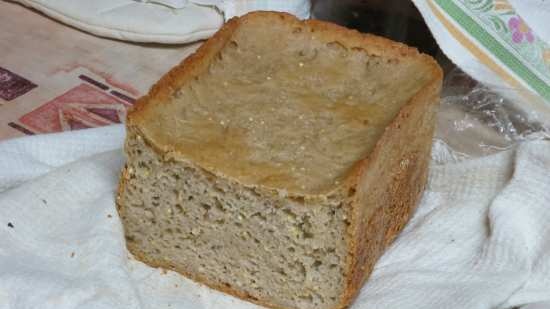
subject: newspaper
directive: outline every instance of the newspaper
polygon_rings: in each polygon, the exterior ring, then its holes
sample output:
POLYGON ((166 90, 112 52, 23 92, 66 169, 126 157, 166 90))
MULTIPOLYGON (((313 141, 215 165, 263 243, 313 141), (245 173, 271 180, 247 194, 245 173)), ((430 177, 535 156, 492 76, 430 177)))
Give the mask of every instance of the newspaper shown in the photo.
POLYGON ((127 109, 133 104, 136 99, 147 92, 150 86, 166 72, 196 50, 200 43, 183 45, 136 44, 96 37, 62 24, 36 12, 14 3, 0 1, 0 102, 0 140, 21 136, 80 129, 107 125, 124 121, 127 109))

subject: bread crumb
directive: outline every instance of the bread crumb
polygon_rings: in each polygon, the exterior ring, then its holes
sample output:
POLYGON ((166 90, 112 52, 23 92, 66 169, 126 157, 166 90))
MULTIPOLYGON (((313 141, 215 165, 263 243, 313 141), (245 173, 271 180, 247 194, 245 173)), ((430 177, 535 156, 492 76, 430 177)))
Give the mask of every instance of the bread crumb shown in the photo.
POLYGON ((7 226, 11 228, 14 228, 14 225, 10 222, 8 222, 7 226))

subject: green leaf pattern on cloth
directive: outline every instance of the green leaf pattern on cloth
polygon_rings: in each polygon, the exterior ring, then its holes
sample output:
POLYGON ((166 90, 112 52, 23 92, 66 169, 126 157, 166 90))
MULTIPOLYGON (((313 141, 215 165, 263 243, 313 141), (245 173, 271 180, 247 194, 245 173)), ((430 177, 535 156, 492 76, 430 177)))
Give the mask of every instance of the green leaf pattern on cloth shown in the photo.
POLYGON ((506 0, 435 0, 433 1, 467 32, 474 37, 490 53, 527 84, 547 100, 550 100, 550 45, 541 40, 516 13, 506 0))

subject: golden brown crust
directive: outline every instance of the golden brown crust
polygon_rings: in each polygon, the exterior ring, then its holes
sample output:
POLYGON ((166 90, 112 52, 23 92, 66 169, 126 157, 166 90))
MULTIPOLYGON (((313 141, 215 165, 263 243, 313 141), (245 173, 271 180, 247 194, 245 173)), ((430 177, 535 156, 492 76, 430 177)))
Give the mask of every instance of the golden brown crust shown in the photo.
MULTIPOLYGON (((340 190, 351 193, 349 207, 353 214, 351 225, 348 227, 349 251, 346 274, 348 280, 338 308, 346 308, 353 300, 372 270, 375 262, 404 226, 417 204, 426 181, 427 167, 435 122, 434 117, 441 85, 442 71, 431 57, 421 54, 416 50, 405 45, 372 35, 367 35, 332 24, 316 20, 300 21, 287 13, 256 12, 232 19, 223 26, 221 30, 199 48, 196 52, 170 71, 155 84, 146 96, 140 98, 128 115, 128 127, 136 130, 143 116, 150 108, 167 100, 173 91, 190 79, 202 72, 216 54, 229 40, 241 23, 245 23, 257 18, 266 19, 280 19, 291 24, 308 28, 313 36, 325 42, 337 41, 348 48, 360 48, 372 55, 395 58, 401 61, 418 61, 424 63, 432 72, 433 79, 412 98, 402 109, 385 132, 370 155, 357 163, 340 190)), ((183 269, 177 269, 172 265, 148 259, 135 248, 129 247, 134 256, 152 266, 172 269, 208 286, 254 303, 273 308, 278 308, 272 304, 264 303, 246 294, 232 288, 218 285, 196 276, 183 269)), ((118 195, 124 189, 126 172, 124 169, 120 182, 118 195)), ((151 147, 160 154, 162 148, 144 136, 151 147)), ((121 214, 124 210, 117 199, 117 206, 121 214)))
POLYGON ((232 18, 212 37, 201 46, 197 51, 185 59, 178 65, 173 68, 160 79, 156 84, 151 87, 148 94, 138 99, 128 114, 127 119, 128 124, 132 125, 139 122, 140 115, 147 112, 147 109, 168 99, 172 92, 188 80, 201 72, 208 64, 210 60, 225 44, 233 32, 238 26, 239 18, 232 18))
MULTIPOLYGON (((266 24, 271 20, 282 20, 286 23, 309 29, 311 35, 323 42, 338 42, 350 49, 358 48, 364 50, 370 55, 381 56, 399 59, 403 61, 420 61, 431 67, 434 72, 440 69, 431 57, 421 54, 414 48, 375 35, 365 34, 334 24, 322 21, 314 20, 301 21, 292 15, 280 12, 267 12, 257 11, 245 15, 239 18, 232 18, 212 37, 201 46, 198 50, 168 72, 151 88, 148 94, 138 99, 133 108, 129 111, 127 119, 128 126, 139 124, 148 110, 159 104, 166 102, 174 90, 180 88, 185 82, 206 70, 211 60, 228 42, 234 32, 239 28, 240 24, 251 22, 255 19, 262 19, 266 24)), ((163 149, 155 141, 148 138, 153 147, 163 149)))
POLYGON ((380 139, 369 157, 361 161, 350 180, 357 192, 352 203, 353 221, 349 228, 350 250, 346 275, 348 279, 346 290, 339 308, 345 308, 352 302, 361 287, 370 274, 375 263, 387 247, 400 232, 418 204, 427 179, 427 169, 429 160, 442 77, 442 70, 435 64, 433 72, 434 79, 405 105, 380 139))

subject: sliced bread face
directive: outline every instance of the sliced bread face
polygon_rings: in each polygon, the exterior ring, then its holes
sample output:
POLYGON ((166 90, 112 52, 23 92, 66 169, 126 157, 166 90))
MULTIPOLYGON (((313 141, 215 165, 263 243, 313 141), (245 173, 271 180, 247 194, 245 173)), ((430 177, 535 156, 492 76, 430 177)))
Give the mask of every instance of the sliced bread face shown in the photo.
POLYGON ((172 269, 207 285, 257 303, 276 308, 342 308, 350 304, 378 258, 406 222, 417 203, 424 185, 442 74, 434 60, 403 45, 317 21, 300 21, 285 13, 256 12, 230 21, 194 54, 160 80, 128 115, 126 146, 127 162, 122 175, 117 202, 129 249, 137 258, 151 265, 172 269))

